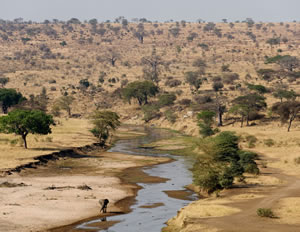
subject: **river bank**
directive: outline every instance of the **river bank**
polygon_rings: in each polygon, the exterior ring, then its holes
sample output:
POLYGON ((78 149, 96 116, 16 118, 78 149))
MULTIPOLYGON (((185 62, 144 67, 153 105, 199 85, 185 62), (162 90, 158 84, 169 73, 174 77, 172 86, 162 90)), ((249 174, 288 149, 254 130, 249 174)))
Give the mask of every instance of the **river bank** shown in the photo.
MULTIPOLYGON (((86 152, 79 157, 62 157, 56 160, 49 160, 46 165, 39 165, 32 168, 26 168, 19 173, 15 172, 11 175, 7 175, 0 178, 0 212, 1 216, 0 223, 1 230, 10 231, 44 231, 51 228, 66 225, 99 215, 99 208, 98 199, 108 198, 110 201, 108 212, 120 213, 127 212, 131 203, 134 198, 139 187, 128 180, 125 180, 134 169, 132 168, 148 166, 160 163, 169 162, 170 158, 158 157, 149 157, 128 155, 116 152, 110 152, 90 150, 86 152)), ((161 179, 148 177, 148 181, 162 181, 161 179)))

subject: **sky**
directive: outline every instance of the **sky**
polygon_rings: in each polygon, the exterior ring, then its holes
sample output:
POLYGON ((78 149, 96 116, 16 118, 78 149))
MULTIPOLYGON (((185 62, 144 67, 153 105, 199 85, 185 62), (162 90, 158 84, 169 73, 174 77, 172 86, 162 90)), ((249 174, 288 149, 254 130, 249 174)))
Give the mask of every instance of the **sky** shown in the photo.
POLYGON ((251 18, 255 21, 272 22, 284 22, 296 20, 300 22, 300 0, 0 0, 0 19, 11 20, 20 17, 27 21, 28 20, 36 21, 40 22, 46 19, 50 20, 54 19, 67 20, 74 17, 83 20, 88 20, 96 17, 99 21, 112 20, 120 16, 123 16, 130 20, 134 18, 145 18, 152 21, 158 21, 162 22, 170 20, 179 21, 183 20, 190 21, 194 21, 201 19, 206 21, 219 22, 223 19, 230 21, 243 20, 247 18, 251 18))

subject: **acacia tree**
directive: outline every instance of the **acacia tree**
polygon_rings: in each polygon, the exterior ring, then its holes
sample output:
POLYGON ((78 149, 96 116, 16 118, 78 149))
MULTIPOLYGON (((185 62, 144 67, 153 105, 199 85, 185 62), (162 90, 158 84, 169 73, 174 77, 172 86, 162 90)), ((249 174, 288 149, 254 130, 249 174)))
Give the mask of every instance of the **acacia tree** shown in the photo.
POLYGON ((283 99, 290 100, 295 100, 298 95, 299 94, 297 94, 292 90, 288 91, 290 90, 281 89, 277 89, 273 94, 274 97, 280 99, 280 103, 281 101, 282 103, 283 99))
POLYGON ((251 112, 257 112, 267 107, 265 100, 265 97, 261 96, 257 94, 247 94, 249 95, 240 96, 236 98, 232 101, 233 105, 230 110, 231 113, 238 114, 241 116, 241 128, 243 125, 244 120, 246 117, 246 122, 248 127, 249 125, 249 117, 251 112))
POLYGON ((24 144, 25 149, 27 149, 27 143, 26 138, 29 133, 34 134, 41 134, 45 135, 51 133, 51 129, 50 126, 55 124, 51 115, 47 115, 47 114, 41 111, 37 110, 25 110, 17 109, 9 112, 7 116, 0 117, 0 132, 9 134, 13 133, 22 137, 24 144))
POLYGON ((282 123, 288 123, 288 129, 287 131, 289 132, 293 121, 294 121, 300 111, 300 102, 298 101, 284 101, 286 102, 281 102, 275 103, 272 107, 272 111, 278 114, 280 117, 282 123))
POLYGON ((133 98, 137 99, 140 106, 144 104, 148 104, 148 98, 151 97, 155 96, 159 91, 158 88, 153 82, 149 81, 145 81, 139 82, 141 81, 136 81, 131 83, 130 83, 122 90, 122 94, 125 99, 130 103, 131 103, 131 99, 133 98))
POLYGON ((100 145, 104 146, 108 138, 109 138, 110 132, 120 126, 119 116, 117 113, 110 111, 101 111, 97 110, 95 111, 94 111, 91 117, 91 121, 94 126, 91 132, 99 141, 100 145))
POLYGON ((2 88, 4 89, 0 89, 0 102, 2 105, 2 110, 4 114, 8 114, 7 113, 8 108, 14 105, 21 103, 23 101, 27 99, 23 97, 21 93, 19 93, 14 89, 6 89, 2 88))
POLYGON ((297 57, 286 55, 288 56, 283 56, 277 63, 282 67, 280 68, 285 69, 291 72, 295 71, 293 70, 299 67, 300 65, 300 63, 297 57))
POLYGON ((59 110, 61 109, 66 111, 67 112, 69 117, 71 117, 72 116, 71 111, 71 106, 74 100, 74 97, 70 96, 63 96, 59 98, 55 101, 54 105, 56 109, 57 108, 59 110))

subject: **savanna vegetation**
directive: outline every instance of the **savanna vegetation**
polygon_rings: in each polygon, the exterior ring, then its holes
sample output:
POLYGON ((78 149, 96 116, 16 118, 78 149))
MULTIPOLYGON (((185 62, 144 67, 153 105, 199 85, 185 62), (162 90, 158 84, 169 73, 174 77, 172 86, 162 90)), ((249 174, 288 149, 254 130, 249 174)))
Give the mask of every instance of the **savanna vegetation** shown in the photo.
MULTIPOLYGON (((8 132, 20 136, 27 149, 27 135, 32 134, 49 134, 54 124, 63 118, 72 118, 89 119, 90 132, 101 146, 105 146, 109 141, 111 134, 122 122, 171 128, 195 136, 198 151, 194 168, 194 184, 209 194, 233 187, 235 183, 242 183, 248 174, 255 176, 260 173, 257 153, 246 149, 254 149, 257 144, 262 144, 268 148, 284 146, 284 142, 276 140, 267 131, 279 126, 279 133, 288 133, 287 138, 294 138, 291 134, 296 132, 299 126, 299 114, 300 110, 299 93, 300 64, 299 57, 299 22, 275 23, 257 23, 250 19, 239 22, 212 23, 201 20, 197 22, 151 22, 144 18, 129 21, 122 17, 114 21, 98 22, 94 19, 83 22, 75 18, 65 21, 55 20, 42 23, 0 20, 0 102, 4 116, 0 117, 1 136, 8 132), (258 140, 254 135, 240 136, 244 133, 263 126, 263 133, 271 136, 258 140)), ((268 210, 261 209, 256 213, 260 216, 273 216, 268 210)))

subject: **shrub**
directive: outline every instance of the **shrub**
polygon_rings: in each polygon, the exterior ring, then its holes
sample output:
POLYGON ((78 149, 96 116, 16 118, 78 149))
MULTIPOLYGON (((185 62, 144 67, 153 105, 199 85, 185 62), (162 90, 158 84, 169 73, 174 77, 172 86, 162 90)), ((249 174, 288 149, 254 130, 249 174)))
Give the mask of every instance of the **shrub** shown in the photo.
POLYGON ((236 81, 234 80, 237 80, 239 79, 239 75, 236 73, 227 73, 223 75, 223 82, 226 84, 232 84, 236 81))
POLYGON ((83 87, 88 88, 90 85, 90 81, 89 83, 88 79, 83 79, 79 81, 79 84, 83 87))
POLYGON ((171 80, 173 79, 169 80, 168 79, 165 83, 165 86, 174 87, 176 87, 182 84, 183 83, 179 80, 175 79, 171 80))
POLYGON ((224 87, 223 83, 221 82, 214 82, 212 86, 213 90, 217 92, 224 87))
POLYGON ((177 102, 181 105, 188 106, 190 105, 192 101, 189 99, 183 99, 177 102))
POLYGON ((51 137, 46 137, 45 140, 45 142, 53 142, 53 138, 51 137))
POLYGON ((275 217, 274 214, 270 208, 258 208, 257 211, 257 215, 261 217, 266 217, 273 218, 275 217))
POLYGON ((173 111, 169 109, 170 110, 166 110, 164 113, 165 116, 169 122, 174 123, 176 122, 176 118, 177 118, 173 111))
POLYGON ((266 146, 270 147, 275 145, 275 141, 272 139, 266 139, 265 138, 264 143, 266 146))
POLYGON ((300 164, 300 157, 298 157, 294 159, 295 164, 300 164))
POLYGON ((159 107, 156 105, 151 105, 147 104, 149 105, 144 105, 142 108, 142 109, 144 113, 144 118, 143 118, 145 122, 148 122, 153 119, 158 118, 162 115, 161 114, 159 111, 159 107))
POLYGON ((246 140, 248 144, 249 149, 250 148, 254 148, 255 146, 256 141, 257 143, 257 138, 256 137, 252 135, 248 135, 247 137, 246 135, 246 140))
POLYGON ((254 160, 258 159, 258 155, 256 153, 248 151, 239 151, 238 154, 239 154, 239 158, 240 160, 238 161, 241 166, 242 168, 243 166, 244 172, 245 172, 253 174, 259 174, 259 170, 255 161, 254 160))
POLYGON ((205 95, 200 96, 202 95, 196 95, 195 94, 194 99, 197 104, 203 104, 207 103, 212 102, 212 100, 211 96, 205 95))
POLYGON ((219 174, 217 170, 212 164, 203 163, 199 163, 195 165, 194 166, 194 172, 193 170, 194 178, 194 183, 199 186, 205 191, 210 194, 219 189, 221 189, 221 187, 219 181, 219 174))
POLYGON ((176 98, 175 94, 162 94, 164 95, 160 95, 159 98, 158 103, 160 107, 168 106, 173 105, 175 100, 176 100, 176 98))
POLYGON ((197 46, 202 48, 203 50, 208 51, 209 50, 209 46, 208 45, 203 43, 199 43, 197 46))

